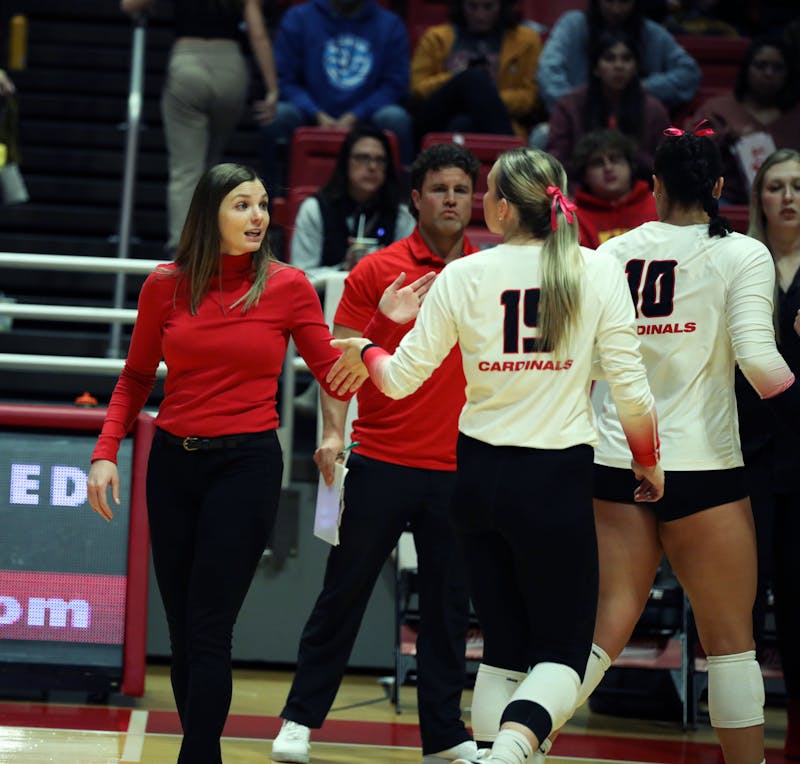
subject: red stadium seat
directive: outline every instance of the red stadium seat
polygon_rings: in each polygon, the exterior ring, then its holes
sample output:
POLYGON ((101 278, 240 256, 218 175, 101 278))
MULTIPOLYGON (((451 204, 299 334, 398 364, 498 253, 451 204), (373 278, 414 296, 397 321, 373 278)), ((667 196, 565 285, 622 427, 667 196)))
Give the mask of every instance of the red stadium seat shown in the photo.
POLYGON ((475 133, 454 133, 440 132, 440 133, 427 133, 422 140, 422 149, 435 144, 448 143, 456 143, 463 146, 471 151, 479 161, 481 165, 476 192, 483 193, 486 189, 486 177, 497 158, 500 154, 508 150, 526 145, 522 139, 516 136, 475 133))
POLYGON ((412 29, 415 27, 426 27, 447 22, 449 5, 447 0, 407 0, 405 12, 405 17, 407 28, 412 29))
POLYGON ((287 197, 273 200, 272 219, 272 225, 282 227, 284 232, 283 246, 284 250, 284 260, 290 263, 291 241, 296 217, 300 206, 303 200, 317 191, 320 186, 292 186, 287 197))
POLYGON ((749 38, 741 37, 723 37, 704 35, 678 35, 676 40, 698 63, 702 71, 702 87, 730 91, 733 87, 742 60, 751 42, 749 38))
POLYGON ((307 186, 320 187, 331 175, 341 146, 347 134, 347 130, 338 128, 300 127, 293 134, 290 146, 288 176, 288 185, 290 192, 293 187, 307 186))

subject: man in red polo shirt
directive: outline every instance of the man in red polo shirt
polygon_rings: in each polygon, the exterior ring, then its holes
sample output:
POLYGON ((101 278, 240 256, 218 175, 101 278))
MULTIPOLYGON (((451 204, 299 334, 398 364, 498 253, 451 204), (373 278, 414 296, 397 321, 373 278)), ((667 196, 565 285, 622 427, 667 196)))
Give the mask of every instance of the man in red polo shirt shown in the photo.
MULTIPOLYGON (((330 550, 322 591, 302 633, 295 678, 281 716, 286 720, 272 747, 272 760, 304 764, 310 761, 310 728, 320 728, 336 696, 373 587, 387 558, 408 526, 413 533, 418 556, 420 626, 417 641, 417 685, 423 764, 436 764, 475 754, 476 748, 459 715, 465 668, 465 638, 469 613, 466 583, 448 514, 455 473, 458 418, 465 400, 465 380, 457 345, 433 375, 416 393, 399 401, 385 397, 367 380, 360 390, 352 437, 357 444, 349 458, 345 489, 346 506, 340 530, 340 544, 330 550)), ((454 144, 432 146, 421 153, 411 169, 411 197, 418 224, 412 235, 364 258, 348 275, 332 333, 338 338, 361 336, 376 310, 386 287, 403 271, 408 284, 430 271, 439 272, 451 261, 476 250, 463 235, 469 220, 479 162, 464 148, 454 144)), ((347 406, 322 393, 323 436, 313 459, 328 482, 332 481, 334 464, 343 447, 347 406)), ((392 352, 402 334, 383 346, 392 352)))

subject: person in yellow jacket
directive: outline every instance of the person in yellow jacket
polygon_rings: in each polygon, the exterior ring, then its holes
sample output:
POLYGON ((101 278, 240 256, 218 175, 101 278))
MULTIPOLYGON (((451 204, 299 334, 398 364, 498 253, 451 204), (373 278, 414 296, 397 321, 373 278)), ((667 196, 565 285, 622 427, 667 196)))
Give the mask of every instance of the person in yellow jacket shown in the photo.
POLYGON ((450 23, 434 26, 425 31, 415 49, 411 64, 411 94, 417 108, 416 122, 419 138, 428 132, 448 131, 527 135, 524 126, 532 114, 537 100, 536 67, 541 48, 541 38, 534 29, 520 23, 519 13, 513 0, 450 0, 450 23))

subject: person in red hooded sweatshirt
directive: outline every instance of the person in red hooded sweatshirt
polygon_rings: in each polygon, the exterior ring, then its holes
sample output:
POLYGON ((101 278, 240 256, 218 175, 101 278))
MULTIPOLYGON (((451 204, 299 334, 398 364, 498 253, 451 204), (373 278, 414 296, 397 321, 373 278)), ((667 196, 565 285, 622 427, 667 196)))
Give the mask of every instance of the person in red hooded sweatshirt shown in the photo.
POLYGON ((657 219, 655 203, 649 183, 635 177, 636 145, 632 140, 618 131, 609 129, 590 132, 583 136, 576 146, 571 163, 574 177, 580 183, 573 197, 578 209, 581 245, 591 248, 596 248, 608 239, 621 234, 645 222, 657 219))

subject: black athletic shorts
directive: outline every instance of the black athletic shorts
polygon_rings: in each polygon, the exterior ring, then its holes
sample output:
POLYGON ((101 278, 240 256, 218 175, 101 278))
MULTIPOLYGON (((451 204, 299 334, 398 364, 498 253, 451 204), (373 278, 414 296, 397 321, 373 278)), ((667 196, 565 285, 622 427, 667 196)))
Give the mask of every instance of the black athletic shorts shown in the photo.
MULTIPOLYGON (((663 497, 659 501, 640 504, 654 509, 659 520, 668 521, 688 516, 712 507, 739 500, 748 496, 744 467, 730 469, 698 471, 670 471, 665 473, 665 488, 663 497)), ((634 503, 633 493, 638 483, 631 469, 616 468, 594 464, 594 498, 619 503, 634 503)))

